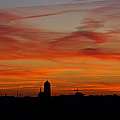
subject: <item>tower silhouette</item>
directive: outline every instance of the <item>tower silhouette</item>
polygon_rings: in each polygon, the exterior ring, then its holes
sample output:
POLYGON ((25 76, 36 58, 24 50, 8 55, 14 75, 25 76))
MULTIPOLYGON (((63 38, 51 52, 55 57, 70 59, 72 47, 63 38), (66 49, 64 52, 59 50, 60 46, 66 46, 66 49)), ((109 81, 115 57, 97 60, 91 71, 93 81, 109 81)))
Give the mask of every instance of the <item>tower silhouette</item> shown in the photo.
POLYGON ((47 96, 51 96, 51 85, 49 81, 46 81, 44 84, 44 95, 47 96))

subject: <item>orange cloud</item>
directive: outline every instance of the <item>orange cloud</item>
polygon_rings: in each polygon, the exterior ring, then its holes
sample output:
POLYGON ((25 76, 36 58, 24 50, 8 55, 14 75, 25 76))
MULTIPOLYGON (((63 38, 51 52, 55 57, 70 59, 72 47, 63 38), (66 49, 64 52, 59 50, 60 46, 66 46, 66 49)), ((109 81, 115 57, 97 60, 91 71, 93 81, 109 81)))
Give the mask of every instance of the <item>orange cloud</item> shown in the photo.
POLYGON ((119 25, 119 9, 114 7, 108 6, 104 6, 103 2, 99 3, 93 3, 100 6, 91 8, 89 4, 79 4, 57 5, 52 7, 48 6, 40 8, 41 7, 33 7, 19 8, 7 10, 0 10, 0 81, 1 85, 0 88, 3 89, 4 88, 9 90, 6 91, 12 90, 12 94, 15 89, 20 88, 24 91, 31 92, 33 91, 37 93, 40 86, 34 83, 38 82, 42 85, 43 80, 50 79, 53 85, 54 94, 63 93, 68 93, 72 91, 76 87, 83 91, 87 93, 94 92, 94 93, 103 92, 119 92, 120 88, 119 80, 114 77, 119 75, 119 70, 120 50, 119 46, 120 42, 119 40, 120 36, 119 25), (38 30, 34 26, 31 28, 23 21, 27 19, 39 18, 56 15, 61 15, 62 18, 64 13, 79 14, 78 12, 84 12, 84 19, 80 21, 79 27, 77 27, 77 31, 71 33, 51 32, 53 31, 43 30, 40 25, 38 30), (38 60, 36 67, 32 64, 35 64, 34 60, 38 60), (19 59, 22 64, 17 63, 19 59), (45 62, 39 63, 42 59, 45 62), (96 78, 101 75, 101 79, 96 78), (82 6, 86 6, 87 10, 82 6), (105 77, 109 76, 109 80, 105 77), (113 20, 111 23, 109 19, 113 20), (11 63, 12 59, 15 61, 11 63), (30 64, 27 63, 31 60, 30 64), (14 82, 9 83, 13 80, 14 82), (52 61, 52 63, 47 61, 52 61))

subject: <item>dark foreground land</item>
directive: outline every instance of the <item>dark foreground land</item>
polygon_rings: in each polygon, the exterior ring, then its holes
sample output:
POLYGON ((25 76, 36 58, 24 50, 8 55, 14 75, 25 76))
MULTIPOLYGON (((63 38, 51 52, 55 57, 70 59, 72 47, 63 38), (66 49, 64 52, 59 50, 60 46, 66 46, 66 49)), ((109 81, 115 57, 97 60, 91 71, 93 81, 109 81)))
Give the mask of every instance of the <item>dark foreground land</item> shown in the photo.
POLYGON ((82 96, 73 95, 69 96, 62 96, 44 97, 39 98, 35 97, 23 97, 25 98, 17 97, 0 97, 0 117, 4 117, 4 119, 3 120, 6 118, 20 120, 25 120, 23 119, 32 120, 37 120, 41 118, 54 117, 56 116, 56 120, 61 117, 65 115, 70 117, 71 115, 74 116, 79 116, 79 117, 84 114, 86 116, 90 114, 91 115, 100 114, 98 115, 107 114, 120 113, 120 97, 118 96, 82 96))

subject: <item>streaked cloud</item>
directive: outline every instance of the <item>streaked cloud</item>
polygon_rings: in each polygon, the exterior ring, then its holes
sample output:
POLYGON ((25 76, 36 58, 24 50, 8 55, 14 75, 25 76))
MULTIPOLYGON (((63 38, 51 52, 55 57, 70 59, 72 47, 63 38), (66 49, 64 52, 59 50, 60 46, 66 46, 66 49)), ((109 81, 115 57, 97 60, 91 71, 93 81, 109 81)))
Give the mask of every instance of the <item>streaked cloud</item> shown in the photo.
POLYGON ((119 13, 120 13, 119 0, 106 0, 102 1, 94 0, 90 1, 88 0, 82 1, 74 1, 67 4, 62 4, 42 6, 21 7, 8 9, 0 10, 0 71, 0 77, 1 89, 15 89, 20 85, 26 91, 27 88, 32 88, 36 91, 38 87, 33 85, 34 84, 32 78, 38 82, 42 82, 46 79, 50 79, 54 85, 55 93, 56 95, 60 92, 68 92, 74 88, 72 87, 79 87, 84 92, 89 90, 98 92, 99 90, 104 92, 107 91, 119 91, 119 80, 120 68, 119 70, 120 62, 120 26, 119 22, 120 18, 119 13), (15 82, 11 83, 10 82, 12 78, 15 82))

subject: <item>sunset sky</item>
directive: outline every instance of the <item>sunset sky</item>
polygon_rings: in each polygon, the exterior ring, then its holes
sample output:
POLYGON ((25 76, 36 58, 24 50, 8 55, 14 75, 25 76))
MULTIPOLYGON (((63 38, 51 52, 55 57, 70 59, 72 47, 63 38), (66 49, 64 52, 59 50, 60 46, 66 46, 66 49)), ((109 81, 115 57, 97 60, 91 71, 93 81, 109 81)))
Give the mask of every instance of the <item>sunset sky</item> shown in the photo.
POLYGON ((35 95, 39 92, 39 88, 43 86, 44 81, 49 80, 52 85, 52 95, 67 94, 74 93, 73 89, 77 88, 84 93, 89 94, 113 94, 115 93, 120 94, 120 0, 1 0, 0 3, 0 94, 6 93, 10 95, 16 95, 17 91, 19 91, 24 95, 35 95))

